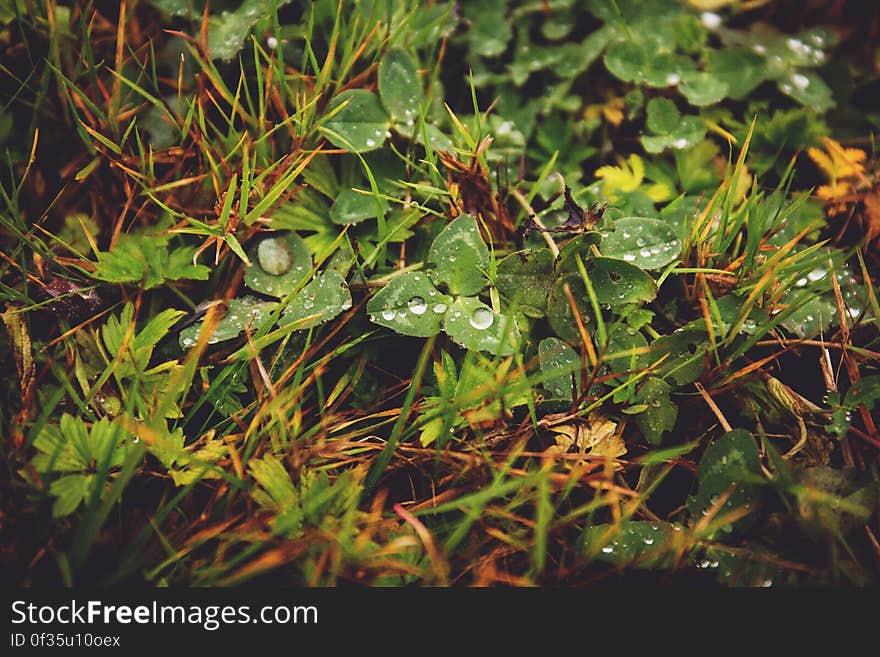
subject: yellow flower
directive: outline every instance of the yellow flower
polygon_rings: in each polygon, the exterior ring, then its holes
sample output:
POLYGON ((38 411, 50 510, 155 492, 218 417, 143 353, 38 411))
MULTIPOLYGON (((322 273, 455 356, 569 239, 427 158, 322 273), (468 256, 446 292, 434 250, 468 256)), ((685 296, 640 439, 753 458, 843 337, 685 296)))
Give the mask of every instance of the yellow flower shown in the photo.
MULTIPOLYGON (((595 172, 595 176, 602 180, 602 192, 607 199, 613 200, 620 195, 638 190, 644 181, 645 168, 642 160, 637 154, 633 154, 625 161, 619 159, 619 166, 608 165, 601 167, 595 172)), ((649 186, 643 190, 653 201, 660 202, 672 198, 673 192, 667 185, 658 183, 649 186)))

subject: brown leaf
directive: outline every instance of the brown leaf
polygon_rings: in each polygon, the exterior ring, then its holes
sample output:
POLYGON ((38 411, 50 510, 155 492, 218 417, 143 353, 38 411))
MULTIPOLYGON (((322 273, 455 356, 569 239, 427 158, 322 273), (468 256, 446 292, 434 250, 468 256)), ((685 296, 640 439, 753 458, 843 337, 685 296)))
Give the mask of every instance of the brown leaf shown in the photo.
POLYGON ((577 421, 549 427, 554 434, 557 449, 564 452, 569 452, 573 446, 578 453, 602 456, 615 459, 625 454, 627 450, 621 437, 617 431, 618 425, 604 417, 593 414, 585 421, 577 421))
POLYGON ((864 195, 863 200, 864 206, 865 232, 869 242, 880 236, 880 190, 876 189, 864 195))

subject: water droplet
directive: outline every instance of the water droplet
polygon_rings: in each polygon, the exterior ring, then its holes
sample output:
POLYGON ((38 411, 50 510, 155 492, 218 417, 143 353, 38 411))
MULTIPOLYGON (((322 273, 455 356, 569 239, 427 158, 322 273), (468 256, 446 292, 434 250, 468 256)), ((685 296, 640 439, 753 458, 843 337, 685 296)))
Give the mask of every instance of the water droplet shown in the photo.
POLYGON ((352 307, 352 303, 351 299, 346 298, 343 302, 340 307, 341 312, 342 311, 346 311, 348 310, 352 307))
POLYGON ((654 543, 654 538, 645 538, 644 541, 645 544, 650 546, 651 545, 654 543))
POLYGON ((408 307, 410 311, 417 315, 421 315, 425 313, 427 309, 427 303, 421 296, 415 296, 410 299, 408 303, 408 307))
POLYGON ((510 121, 503 121, 498 127, 496 131, 496 135, 507 135, 511 133, 515 125, 510 121))
POLYGON ((314 302, 311 298, 306 298, 303 303, 303 307, 308 310, 313 308, 314 306, 314 302))
POLYGON ((688 143, 687 139, 683 138, 679 138, 674 140, 672 144, 674 148, 679 149, 683 149, 687 147, 688 143))
POLYGON ((797 54, 805 55, 805 50, 809 50, 809 46, 808 46, 798 39, 791 37, 786 40, 786 44, 790 50, 794 51, 797 54))
POLYGON ((637 238, 636 243, 637 247, 641 247, 645 246, 645 239, 640 237, 641 238, 637 238))
POLYGON ((623 255, 623 259, 628 262, 632 262, 636 260, 637 258, 638 257, 634 254, 630 253, 626 253, 623 255))
POLYGON ((289 271, 293 264, 293 257, 288 242, 283 238, 278 237, 276 238, 268 238, 261 241, 257 249, 257 256, 260 267, 267 273, 274 276, 280 275, 289 271))
POLYGON ((647 248, 644 248, 640 249, 639 253, 641 256, 646 258, 651 256, 651 250, 647 248))
POLYGON ((760 55, 762 55, 766 53, 766 49, 763 45, 759 44, 755 44, 752 46, 752 50, 756 53, 760 55))
POLYGON ((182 342, 184 346, 190 346, 193 344, 193 340, 189 338, 183 338, 182 342))
POLYGON ((793 85, 800 90, 804 90, 809 86, 810 82, 809 78, 802 74, 794 74, 791 78, 793 85))
POLYGON ((808 279, 805 277, 801 277, 803 278, 798 279, 795 284, 798 287, 802 287, 808 284, 808 279))
POLYGON ((490 309, 482 307, 478 307, 471 312, 469 320, 471 325, 476 329, 481 330, 489 328, 494 323, 494 314, 490 309))
POLYGON ((445 313, 447 309, 447 305, 443 303, 438 303, 433 306, 433 312, 440 314, 445 313))
POLYGON ((811 281, 816 281, 820 280, 827 275, 826 269, 818 268, 811 271, 807 274, 807 278, 811 281))
POLYGON ((376 143, 374 139, 370 138, 367 138, 365 143, 368 148, 372 148, 375 147, 376 143))
POLYGON ((708 29, 712 30, 716 29, 721 26, 722 20, 721 16, 713 12, 706 11, 700 15, 700 19, 703 25, 708 29))
POLYGON ((266 41, 266 43, 269 49, 274 50, 277 48, 278 42, 277 38, 273 36, 269 36, 266 41))
POLYGON ((381 314, 383 319, 387 321, 391 321, 395 318, 396 314, 393 309, 384 309, 381 314))
POLYGON ((681 80, 680 74, 673 73, 669 73, 666 77, 666 83, 671 86, 677 85, 681 80))
POLYGON ((614 552, 614 550, 613 546, 607 545, 602 548, 602 552, 606 554, 610 554, 614 552))

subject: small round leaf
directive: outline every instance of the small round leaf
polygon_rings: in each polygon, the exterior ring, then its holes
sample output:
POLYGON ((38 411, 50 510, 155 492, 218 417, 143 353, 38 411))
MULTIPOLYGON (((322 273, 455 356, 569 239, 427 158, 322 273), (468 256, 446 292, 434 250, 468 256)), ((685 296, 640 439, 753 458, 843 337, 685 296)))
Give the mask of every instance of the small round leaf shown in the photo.
POLYGON ((367 311, 372 322, 391 329, 403 335, 422 337, 429 337, 440 332, 441 323, 452 302, 452 298, 439 292, 425 273, 407 272, 390 279, 387 285, 374 295, 367 304, 367 311))
POLYGON ((579 375, 581 364, 579 354, 565 342, 557 338, 550 337, 543 340, 539 343, 539 362, 543 380, 543 386, 556 398, 572 400, 573 380, 574 386, 579 389, 579 375))
POLYGON ((331 103, 327 110, 328 114, 343 105, 325 124, 327 137, 335 146, 356 152, 365 152, 378 148, 384 143, 389 126, 389 120, 376 95, 369 91, 361 89, 354 89, 339 94, 331 103))
MULTIPOLYGON (((236 338, 245 328, 255 332, 270 315, 272 311, 278 304, 271 301, 262 301, 253 296, 248 296, 232 299, 229 304, 225 314, 216 325, 213 333, 208 339, 208 344, 214 344, 236 338)), ((182 348, 191 348, 196 345, 204 321, 200 321, 180 331, 178 338, 182 348)))
POLYGON ((326 322, 352 307, 352 299, 348 286, 344 278, 338 272, 330 270, 321 272, 293 298, 283 312, 278 322, 279 326, 285 325, 296 322, 298 329, 306 329, 326 322))
POLYGON ((418 66, 414 58, 404 50, 397 47, 388 51, 380 61, 378 73, 378 81, 379 93, 383 104, 393 121, 405 124, 412 125, 418 116, 422 99, 422 86, 417 73, 418 66))
POLYGON ((464 213, 447 225, 434 240, 429 250, 426 261, 427 273, 437 287, 445 286, 450 294, 457 296, 476 294, 486 286, 487 281, 485 273, 489 265, 490 259, 488 249, 480 234, 476 219, 464 213))
POLYGON ((497 266, 495 284, 500 293, 520 308, 527 315, 538 317, 543 316, 547 298, 552 281, 553 269, 553 256, 547 248, 534 251, 528 250, 515 252, 502 260, 497 266))
POLYGON ((445 315, 444 322, 444 331, 458 344, 468 349, 478 351, 487 351, 495 355, 509 355, 515 351, 520 341, 520 334, 516 323, 512 317, 496 313, 488 306, 475 297, 463 297, 456 299, 445 315))
POLYGON ((312 265, 311 257, 303 240, 295 232, 286 231, 274 233, 262 239, 249 249, 250 266, 245 271, 244 281, 247 286, 260 293, 280 298, 295 291, 295 285, 306 276, 312 265))
POLYGON ((638 267, 622 260, 604 257, 598 257, 587 263, 587 272, 599 303, 613 305, 628 303, 648 302, 654 299, 657 293, 657 286, 652 277, 638 267))
POLYGON ((633 217, 624 217, 614 221, 611 232, 604 234, 600 249, 604 256, 621 259, 646 270, 659 269, 674 261, 681 253, 681 241, 667 222, 653 218, 633 217))

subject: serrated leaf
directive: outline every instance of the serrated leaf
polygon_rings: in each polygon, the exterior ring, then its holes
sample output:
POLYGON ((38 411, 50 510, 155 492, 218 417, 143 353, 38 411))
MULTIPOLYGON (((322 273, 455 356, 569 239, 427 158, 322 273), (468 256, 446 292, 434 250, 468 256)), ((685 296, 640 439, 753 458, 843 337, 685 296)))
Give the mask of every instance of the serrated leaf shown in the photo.
POLYGON ((657 293, 657 287, 654 281, 648 274, 638 267, 625 261, 606 257, 596 257, 587 263, 587 272, 599 303, 613 305, 628 303, 648 302, 654 299, 657 293))
POLYGON ((472 215, 462 214, 446 226, 434 240, 429 250, 426 260, 427 273, 436 286, 442 290, 446 288, 451 295, 473 295, 482 290, 487 284, 486 272, 490 262, 489 251, 479 231, 476 219, 472 215))
POLYGON ((170 256, 167 244, 169 238, 162 236, 134 235, 122 235, 110 252, 99 252, 94 274, 97 279, 113 283, 142 283, 145 289, 151 289, 161 284, 166 280, 175 280, 186 278, 207 279, 209 272, 203 265, 192 265, 191 259, 193 251, 187 248, 175 249, 170 256), (182 258, 188 258, 186 263, 182 262, 182 258))
POLYGON ((458 344, 468 349, 476 351, 487 351, 495 355, 509 355, 517 349, 520 339, 519 331, 515 321, 511 317, 493 312, 493 310, 475 297, 460 297, 454 301, 447 311, 443 323, 444 331, 458 344))
POLYGON ((543 316, 552 279, 554 263, 553 256, 548 249, 518 251, 508 256, 498 263, 496 271, 495 285, 502 295, 517 305, 518 309, 530 316, 539 317, 543 316))
POLYGON ((295 291, 295 287, 308 273, 312 266, 311 256, 302 238, 292 231, 279 231, 260 240, 247 251, 251 265, 245 270, 244 281, 247 286, 260 293, 280 298, 295 291))
MULTIPOLYGON (((707 448, 700 462, 697 473, 697 493, 688 499, 688 509, 696 519, 708 514, 721 495, 733 487, 732 493, 720 508, 718 516, 745 507, 754 509, 760 498, 760 485, 753 480, 764 478, 761 472, 760 456, 754 439, 748 431, 737 429, 723 435, 707 448)), ((744 528, 754 522, 755 514, 749 514, 729 526, 722 528, 721 531, 732 531, 734 527, 744 528)))
POLYGON ((665 432, 674 429, 678 413, 677 405, 670 400, 671 386, 661 379, 653 377, 647 377, 632 401, 636 404, 644 404, 647 408, 634 416, 637 424, 648 442, 654 445, 659 445, 665 432))
POLYGON ((418 117, 423 96, 421 83, 418 77, 418 67, 414 58, 406 51, 400 48, 393 48, 386 53, 380 61, 378 73, 378 84, 381 101, 393 121, 405 124, 411 123, 418 117))
POLYGON ((642 217, 623 217, 613 222, 611 231, 603 234, 600 250, 604 256, 620 259, 646 270, 659 269, 674 261, 681 253, 681 242, 676 233, 668 223, 658 219, 642 217))
POLYGON ((414 272, 407 272, 390 279, 387 285, 372 297, 367 304, 367 311, 372 322, 391 329, 401 334, 419 337, 427 337, 440 333, 441 323, 452 302, 452 298, 439 292, 426 275, 414 272))
POLYGON ((62 477, 52 482, 49 487, 49 493, 56 498, 52 508, 53 519, 66 516, 74 512, 90 492, 91 487, 95 475, 71 474, 62 477))
POLYGON ((543 381, 542 385, 556 398, 571 400, 573 389, 580 391, 580 371, 581 365, 580 356, 565 341, 551 337, 542 340, 539 344, 539 363, 543 381))
POLYGON ((874 375, 864 377, 854 383, 845 396, 844 406, 850 409, 854 409, 860 404, 864 404, 869 411, 872 411, 878 399, 880 399, 880 376, 874 375))
POLYGON ((193 264, 193 258, 196 251, 196 247, 180 247, 171 251, 169 257, 166 271, 165 272, 165 279, 174 281, 183 279, 198 280, 207 280, 210 274, 210 270, 207 266, 199 264, 193 264))
POLYGON ((313 280, 295 295, 284 310, 278 322, 279 326, 296 323, 298 329, 307 329, 328 321, 352 307, 352 299, 349 289, 344 277, 335 271, 324 271, 316 276, 313 280))
POLYGON ((355 152, 366 152, 380 147, 386 141, 386 134, 390 127, 389 118, 375 94, 362 88, 343 92, 334 98, 327 110, 328 115, 344 104, 324 125, 328 139, 335 145, 341 148, 355 152))
POLYGON ((374 195, 360 193, 350 189, 344 189, 339 193, 331 207, 329 213, 330 219, 337 225, 356 224, 367 219, 373 218, 388 212, 389 206, 386 200, 382 198, 377 199, 374 195))
POLYGON ((251 475, 259 485, 260 489, 253 492, 252 495, 257 503, 266 508, 278 510, 288 506, 298 505, 299 497, 287 471, 279 459, 273 456, 251 459, 248 463, 248 468, 251 475))

